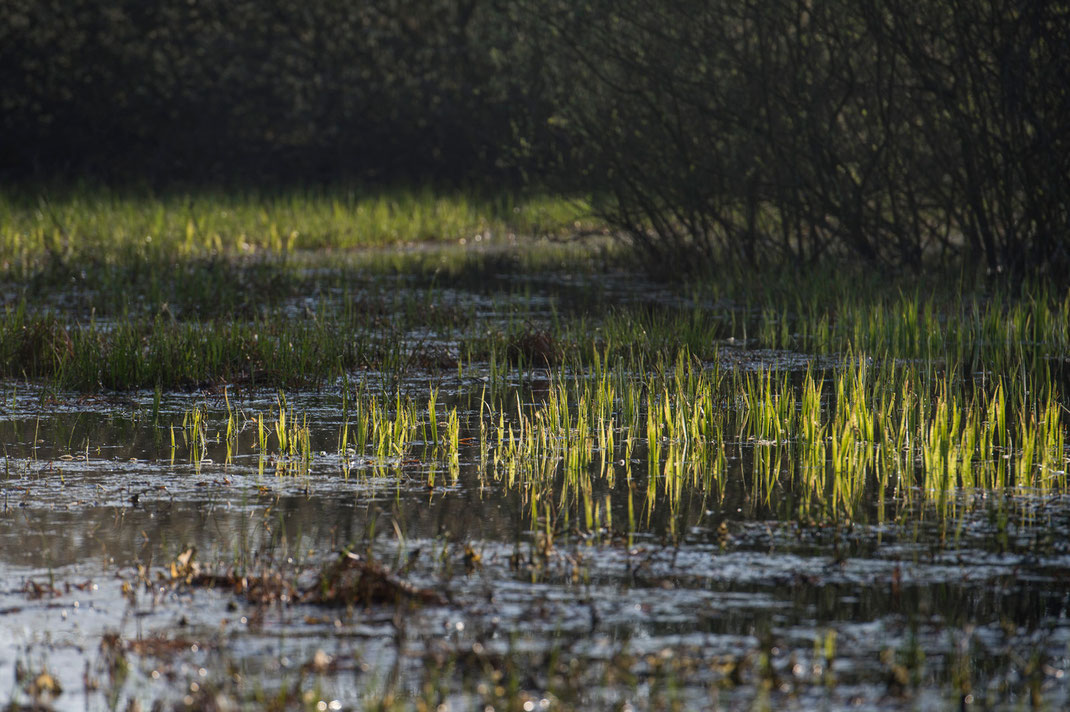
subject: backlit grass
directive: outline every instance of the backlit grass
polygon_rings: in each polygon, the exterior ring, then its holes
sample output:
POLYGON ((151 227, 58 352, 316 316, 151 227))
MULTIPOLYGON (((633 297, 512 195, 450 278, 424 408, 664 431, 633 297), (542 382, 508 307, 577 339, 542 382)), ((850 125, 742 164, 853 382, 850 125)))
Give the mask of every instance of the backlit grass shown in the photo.
POLYGON ((646 376, 601 363, 583 375, 555 376, 537 394, 524 387, 483 388, 445 406, 435 385, 422 395, 405 389, 369 393, 361 383, 342 386, 341 423, 334 443, 311 434, 322 429, 279 396, 275 410, 238 416, 226 399, 227 410, 212 419, 201 408, 189 411, 171 429, 171 460, 180 441, 193 464, 201 462, 210 433, 226 445, 226 463, 246 452, 256 452, 260 474, 271 469, 279 476, 306 476, 331 446, 330 462, 345 479, 396 479, 399 487, 413 479, 402 472, 417 463, 429 489, 457 484, 461 463, 475 466, 481 484, 519 493, 527 525, 551 538, 559 527, 591 533, 621 531, 630 536, 647 527, 656 505, 673 515, 683 499, 698 495, 717 502, 729 489, 749 489, 752 503, 791 521, 847 521, 886 516, 885 501, 908 507, 916 500, 955 501, 948 495, 958 491, 1017 489, 1042 493, 1067 491, 1066 412, 1054 390, 1009 400, 1002 380, 961 392, 947 376, 862 356, 834 369, 790 375, 785 372, 725 370, 718 361, 699 366, 686 351, 646 376), (626 493, 625 515, 614 523, 609 493, 626 493))
MULTIPOLYGON (((517 249, 376 251, 341 255, 324 249, 426 240, 497 239, 492 232, 576 230, 580 206, 559 201, 486 201, 416 192, 370 197, 351 192, 154 197, 73 191, 60 198, 7 198, 0 207, 9 288, 0 318, 0 377, 43 382, 53 392, 220 387, 341 389, 345 423, 333 448, 347 477, 359 460, 385 471, 412 457, 432 463, 427 485, 456 482, 462 460, 476 456, 485 479, 521 491, 532 526, 553 519, 545 509, 554 498, 590 531, 605 526, 613 511, 597 494, 626 484, 645 504, 629 501, 626 515, 632 530, 654 501, 677 502, 688 492, 717 498, 732 460, 746 459, 754 501, 790 507, 792 518, 860 517, 867 502, 978 488, 1066 489, 1065 421, 1070 377, 1070 294, 1045 284, 1008 285, 979 282, 964 275, 927 286, 908 279, 836 272, 766 274, 757 280, 730 271, 710 282, 623 288, 630 300, 622 304, 604 284, 635 274, 620 270, 627 256, 598 245, 527 244, 517 249), (416 383, 431 383, 426 398, 412 393, 416 383), (451 398, 439 400, 438 388, 453 382, 451 398)), ((256 415, 257 451, 283 474, 308 473, 315 458, 308 422, 280 399, 276 412, 256 415)), ((196 463, 205 449, 204 413, 191 412, 172 437, 172 460, 180 440, 196 463)), ((227 405, 227 461, 238 449, 238 421, 227 405)))
POLYGON ((116 262, 134 259, 188 258, 207 255, 243 255, 265 252, 278 254, 307 249, 375 247, 421 242, 501 240, 509 237, 569 234, 592 224, 585 201, 536 196, 516 197, 505 195, 487 197, 465 192, 442 193, 429 190, 366 191, 356 187, 281 192, 234 190, 155 193, 148 190, 120 190, 82 186, 49 191, 43 188, 0 191, 0 265, 4 270, 31 271, 45 263, 116 262))

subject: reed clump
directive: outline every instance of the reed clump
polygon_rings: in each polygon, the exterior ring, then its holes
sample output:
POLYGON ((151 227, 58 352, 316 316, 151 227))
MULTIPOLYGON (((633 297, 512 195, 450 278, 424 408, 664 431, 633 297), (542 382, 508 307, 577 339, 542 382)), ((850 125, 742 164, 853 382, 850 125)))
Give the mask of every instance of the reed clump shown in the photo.
MULTIPOLYGON (((754 502, 774 509, 780 501, 791 501, 793 519, 858 519, 874 502, 946 499, 956 492, 1011 489, 1059 493, 1067 490, 1066 410, 1059 391, 1009 386, 1007 379, 965 380, 956 372, 858 355, 835 367, 798 372, 727 369, 716 359, 704 363, 683 349, 671 360, 659 359, 645 375, 598 357, 590 370, 568 374, 554 371, 537 391, 522 385, 495 390, 485 385, 476 401, 454 393, 446 399, 434 385, 422 396, 400 386, 388 393, 368 392, 365 384, 344 387, 335 458, 346 477, 398 477, 398 486, 408 486, 414 467, 427 487, 458 484, 464 471, 481 484, 518 492, 529 524, 552 537, 559 526, 586 532, 612 531, 615 505, 622 508, 616 520, 634 533, 662 507, 672 512, 694 495, 717 501, 727 490, 745 488, 754 502)), ((228 404, 224 428, 229 462, 236 429, 256 427, 254 450, 276 463, 278 474, 306 474, 317 466, 312 432, 317 425, 279 397, 275 412, 259 414, 242 427, 228 404)), ((208 414, 196 409, 187 414, 180 429, 192 462, 203 456, 208 414)))

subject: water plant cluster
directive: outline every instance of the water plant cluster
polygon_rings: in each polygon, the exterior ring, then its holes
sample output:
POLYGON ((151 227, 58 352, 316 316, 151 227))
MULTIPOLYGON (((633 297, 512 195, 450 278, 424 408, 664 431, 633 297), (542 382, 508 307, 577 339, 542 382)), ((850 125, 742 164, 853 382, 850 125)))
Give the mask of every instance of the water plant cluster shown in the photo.
MULTIPOLYGON (((639 531, 655 505, 672 510, 686 492, 716 499, 729 488, 748 487, 755 500, 785 518, 801 521, 866 519, 870 510, 883 519, 886 502, 953 501, 954 492, 1013 488, 1033 492, 1066 492, 1066 407, 1055 390, 1015 389, 999 378, 965 388, 950 373, 921 371, 916 365, 857 356, 836 367, 792 373, 762 366, 745 372, 680 351, 673 360, 658 360, 647 375, 598 359, 584 375, 551 374, 536 387, 489 381, 466 399, 454 394, 447 409, 437 386, 422 397, 400 387, 391 394, 371 394, 342 385, 341 420, 331 455, 312 439, 308 415, 297 415, 281 395, 275 411, 237 418, 229 407, 215 431, 226 432, 226 462, 242 453, 241 433, 252 430, 246 445, 259 455, 259 472, 269 458, 279 475, 307 475, 312 467, 336 470, 344 477, 393 478, 399 488, 410 485, 412 464, 424 473, 428 488, 457 483, 461 461, 475 463, 481 482, 520 493, 532 528, 551 521, 589 531, 613 528, 608 493, 627 491, 627 532, 639 531)), ((184 415, 181 430, 193 463, 204 455, 206 413, 197 407, 184 415)))

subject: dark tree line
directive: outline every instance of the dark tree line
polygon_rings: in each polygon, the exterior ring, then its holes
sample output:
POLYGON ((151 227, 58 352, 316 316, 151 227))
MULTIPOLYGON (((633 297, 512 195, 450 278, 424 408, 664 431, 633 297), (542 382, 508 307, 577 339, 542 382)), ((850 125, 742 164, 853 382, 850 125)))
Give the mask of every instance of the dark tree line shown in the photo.
POLYGON ((112 179, 183 180, 455 180, 492 173, 494 181, 513 170, 508 159, 522 102, 532 100, 512 83, 506 67, 512 30, 482 9, 478 0, 380 0, 354 3, 318 0, 10 0, 0 5, 0 98, 4 169, 7 174, 94 174, 112 179))
POLYGON ((843 258, 910 267, 934 260, 973 262, 992 271, 1065 270, 1070 257, 1070 5, 1042 0, 839 0, 799 2, 784 0, 377 0, 367 3, 216 0, 10 0, 0 7, 0 101, 4 172, 10 176, 66 173, 156 179, 438 180, 489 184, 509 180, 594 193, 598 211, 664 266, 843 258))

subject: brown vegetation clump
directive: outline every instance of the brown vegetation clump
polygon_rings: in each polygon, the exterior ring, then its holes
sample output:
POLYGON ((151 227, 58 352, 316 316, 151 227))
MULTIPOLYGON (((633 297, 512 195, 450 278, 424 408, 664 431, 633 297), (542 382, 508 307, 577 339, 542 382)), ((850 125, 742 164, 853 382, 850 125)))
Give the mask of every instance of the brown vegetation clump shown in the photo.
POLYGON ((406 603, 441 605, 446 603, 445 599, 433 590, 420 588, 400 579, 381 564, 350 553, 343 553, 337 561, 325 568, 318 583, 305 591, 300 602, 339 606, 397 605, 406 603))
POLYGON ((275 568, 267 568, 259 575, 239 575, 233 572, 215 573, 205 572, 193 559, 194 554, 192 548, 183 553, 170 565, 170 581, 196 587, 229 589, 256 605, 279 603, 304 603, 329 606, 360 606, 418 604, 441 605, 447 603, 444 597, 432 590, 418 587, 401 579, 380 563, 347 552, 340 555, 338 559, 324 566, 315 581, 305 586, 299 584, 297 572, 287 575, 275 568))
POLYGON ((44 319, 29 321, 9 335, 12 339, 14 350, 14 362, 20 364, 28 375, 35 375, 53 365, 65 361, 74 355, 73 345, 67 329, 53 316, 44 319))
POLYGON ((523 362, 524 364, 551 367, 559 364, 563 358, 563 349, 559 342, 546 330, 529 330, 509 343, 507 347, 507 357, 511 363, 523 362))

